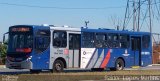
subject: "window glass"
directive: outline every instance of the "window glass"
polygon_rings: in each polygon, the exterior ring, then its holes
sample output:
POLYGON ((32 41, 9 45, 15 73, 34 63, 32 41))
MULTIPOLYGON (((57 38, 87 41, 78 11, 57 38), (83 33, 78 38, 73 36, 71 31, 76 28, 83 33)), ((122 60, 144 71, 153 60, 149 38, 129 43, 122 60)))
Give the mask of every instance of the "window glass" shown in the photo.
POLYGON ((136 51, 134 50, 140 50, 141 48, 141 41, 140 37, 133 37, 131 38, 132 50, 136 51))
POLYGON ((106 46, 103 44, 105 44, 106 36, 105 34, 101 33, 97 33, 95 37, 95 46, 99 48, 106 46))
POLYGON ((73 47, 74 44, 73 35, 69 35, 69 49, 73 49, 74 45, 73 47))
POLYGON ((27 43, 26 41, 26 47, 32 48, 33 44, 33 36, 29 35, 26 37, 26 39, 27 43))
POLYGON ((119 37, 120 43, 120 47, 123 48, 128 48, 129 46, 129 35, 123 34, 122 33, 119 37))
POLYGON ((73 49, 80 49, 80 43, 81 39, 80 41, 80 35, 75 35, 75 41, 74 39, 75 43, 74 47, 76 47, 73 49))
POLYGON ((107 39, 108 45, 108 47, 111 48, 119 48, 119 35, 118 34, 110 33, 108 35, 108 41, 107 39))
POLYGON ((117 41, 118 39, 118 34, 109 33, 108 36, 108 40, 117 41))
POLYGON ((80 49, 80 43, 81 39, 80 41, 80 35, 78 34, 70 34, 69 37, 69 49, 80 49))
POLYGON ((150 43, 150 36, 148 35, 146 35, 142 37, 142 47, 144 48, 148 48, 150 43))
POLYGON ((54 31, 53 34, 53 46, 56 47, 66 47, 67 45, 67 33, 64 31, 54 31))
POLYGON ((83 32, 82 35, 82 47, 89 48, 94 48, 94 33, 92 32, 83 32))
POLYGON ((33 36, 29 34, 13 34, 15 35, 11 35, 10 37, 12 41, 11 40, 12 44, 12 49, 19 48, 32 48, 33 44, 33 36), (14 43, 13 44, 13 42, 14 42, 14 43))
POLYGON ((83 33, 82 39, 85 40, 94 40, 94 33, 90 32, 83 32, 82 35, 83 33))
POLYGON ((105 39, 103 43, 103 47, 106 48, 110 48, 109 44, 110 46, 109 41, 110 39, 111 41, 111 36, 108 36, 106 33, 105 35, 105 39))
POLYGON ((36 45, 35 46, 36 52, 39 53, 44 51, 49 47, 50 41, 50 31, 48 30, 38 30, 36 34, 35 41, 36 45))

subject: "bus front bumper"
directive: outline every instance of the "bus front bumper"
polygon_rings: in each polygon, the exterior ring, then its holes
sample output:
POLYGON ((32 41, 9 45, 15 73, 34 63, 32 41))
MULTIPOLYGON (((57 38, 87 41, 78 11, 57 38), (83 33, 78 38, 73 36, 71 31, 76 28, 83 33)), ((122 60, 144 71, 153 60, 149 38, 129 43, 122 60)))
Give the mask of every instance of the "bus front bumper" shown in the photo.
POLYGON ((21 62, 12 62, 8 60, 6 60, 6 68, 13 69, 32 69, 32 62, 31 61, 27 59, 28 60, 25 60, 21 62))

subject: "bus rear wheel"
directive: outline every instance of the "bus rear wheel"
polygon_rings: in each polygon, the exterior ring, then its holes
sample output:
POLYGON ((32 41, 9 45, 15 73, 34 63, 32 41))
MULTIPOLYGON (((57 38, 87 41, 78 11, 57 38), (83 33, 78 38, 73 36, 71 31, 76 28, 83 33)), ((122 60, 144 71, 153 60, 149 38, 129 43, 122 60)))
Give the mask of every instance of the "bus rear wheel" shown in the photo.
POLYGON ((117 59, 116 64, 116 70, 123 70, 124 68, 124 61, 121 59, 117 59))
POLYGON ((111 71, 116 71, 125 69, 124 68, 124 61, 121 59, 117 59, 115 63, 115 67, 114 68, 110 68, 111 71))
POLYGON ((53 72, 63 72, 64 68, 64 63, 60 60, 56 60, 53 65, 53 72))

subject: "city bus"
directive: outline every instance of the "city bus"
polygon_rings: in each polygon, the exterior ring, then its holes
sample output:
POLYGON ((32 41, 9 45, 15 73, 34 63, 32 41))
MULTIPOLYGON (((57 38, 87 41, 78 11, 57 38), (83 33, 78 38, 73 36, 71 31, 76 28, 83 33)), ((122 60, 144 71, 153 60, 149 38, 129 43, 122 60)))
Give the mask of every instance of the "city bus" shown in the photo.
POLYGON ((61 72, 65 69, 75 68, 76 69, 89 69, 93 70, 98 69, 105 70, 103 69, 118 70, 122 70, 125 68, 129 68, 135 66, 146 66, 151 64, 152 62, 152 45, 151 34, 148 32, 138 32, 123 30, 119 30, 100 28, 95 29, 86 27, 80 27, 80 28, 64 26, 42 25, 16 25, 14 26, 9 27, 8 45, 6 61, 6 67, 12 69, 29 69, 31 73, 32 72, 39 72, 43 70, 49 70, 53 72, 61 72))

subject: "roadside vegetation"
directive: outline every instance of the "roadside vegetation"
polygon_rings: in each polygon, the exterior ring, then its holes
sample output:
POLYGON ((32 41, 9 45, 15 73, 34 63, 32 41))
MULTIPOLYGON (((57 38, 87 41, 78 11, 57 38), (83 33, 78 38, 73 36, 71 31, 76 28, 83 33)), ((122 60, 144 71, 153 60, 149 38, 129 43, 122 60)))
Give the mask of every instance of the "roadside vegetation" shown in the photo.
POLYGON ((5 63, 6 53, 7 49, 7 45, 5 44, 0 44, 0 65, 6 64, 5 63))

